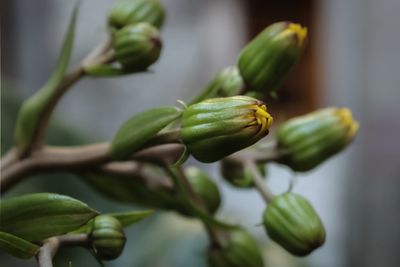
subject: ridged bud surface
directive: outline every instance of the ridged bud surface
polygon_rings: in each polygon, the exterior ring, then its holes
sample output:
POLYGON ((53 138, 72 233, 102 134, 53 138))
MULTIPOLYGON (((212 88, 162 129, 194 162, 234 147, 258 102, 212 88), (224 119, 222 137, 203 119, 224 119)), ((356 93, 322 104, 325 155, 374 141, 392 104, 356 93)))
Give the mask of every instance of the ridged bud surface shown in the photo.
POLYGON ((158 28, 162 27, 165 17, 165 12, 163 7, 159 0, 119 0, 112 8, 109 14, 108 21, 110 26, 118 29, 130 24, 135 24, 141 22, 146 22, 158 28))
POLYGON ((282 157, 279 161, 295 170, 300 172, 309 171, 329 158, 344 149, 352 141, 356 134, 359 126, 357 121, 353 120, 352 115, 350 110, 345 108, 328 108, 316 111, 309 114, 291 119, 284 123, 278 128, 277 135, 279 149, 282 151, 282 157))
POLYGON ((210 267, 263 267, 264 265, 262 255, 260 250, 256 242, 251 235, 250 235, 245 231, 241 229, 237 229, 229 232, 228 235, 228 239, 225 244, 222 244, 222 247, 211 247, 208 252, 208 262, 210 267))
POLYGON ((273 121, 272 117, 268 112, 265 104, 257 99, 245 96, 232 96, 234 97, 216 98, 210 99, 191 105, 184 110, 182 123, 181 136, 183 141, 192 155, 199 161, 208 163, 217 161, 231 154, 247 147, 255 143, 268 134, 268 130, 273 121))
POLYGON ((307 29, 298 24, 287 22, 279 22, 271 25, 254 38, 251 42, 244 47, 239 56, 238 61, 238 67, 242 76, 249 88, 247 89, 258 91, 268 95, 275 91, 281 84, 293 66, 299 60, 305 45, 305 40, 307 33, 307 29))
POLYGON ((263 218, 263 222, 269 237, 295 256, 305 256, 309 254, 318 247, 322 246, 325 241, 325 229, 318 215, 307 199, 299 195, 292 193, 287 193, 274 197, 265 210, 263 218))
POLYGON ((139 24, 129 25, 121 29, 114 33, 113 41, 113 45, 116 60, 121 64, 124 70, 129 71, 136 71, 145 70, 159 58, 162 47, 162 41, 158 29, 147 23, 137 23, 139 24))
POLYGON ((123 250, 126 240, 121 223, 115 218, 111 216, 107 215, 98 215, 94 220, 93 230, 91 234, 93 248, 97 256, 102 260, 112 260, 120 256, 123 250))

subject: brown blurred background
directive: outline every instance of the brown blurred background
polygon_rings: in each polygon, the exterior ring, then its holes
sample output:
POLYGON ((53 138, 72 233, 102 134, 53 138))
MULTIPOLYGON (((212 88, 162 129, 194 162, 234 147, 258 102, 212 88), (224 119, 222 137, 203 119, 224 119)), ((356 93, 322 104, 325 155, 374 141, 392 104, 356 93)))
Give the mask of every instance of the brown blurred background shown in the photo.
MULTIPOLYGON (((282 20, 290 20, 307 26, 309 30, 308 47, 301 62, 296 67, 283 87, 283 93, 279 100, 269 104, 274 117, 283 119, 329 105, 350 107, 361 125, 359 134, 353 145, 343 153, 310 173, 299 176, 294 190, 306 196, 312 201, 327 227, 327 244, 306 259, 296 260, 266 240, 263 229, 258 225, 264 205, 256 192, 239 191, 222 184, 225 203, 220 216, 232 218, 245 225, 256 235, 263 246, 268 265, 272 267, 308 266, 331 267, 377 266, 400 267, 400 121, 398 117, 400 97, 400 1, 396 0, 296 0, 267 1, 259 0, 163 0, 168 16, 163 31, 164 47, 161 59, 153 68, 154 74, 137 75, 114 79, 86 79, 78 83, 59 105, 55 116, 65 129, 77 132, 89 142, 109 140, 122 122, 135 113, 154 106, 175 104, 176 99, 188 100, 222 68, 234 64, 238 53, 245 43, 270 23, 282 20)), ((12 133, 12 119, 16 111, 3 101, 11 95, 16 103, 29 96, 43 84, 54 66, 69 16, 75 1, 57 0, 2 0, 1 5, 2 145, 5 150, 12 133)), ((198 224, 169 214, 162 214, 146 225, 139 225, 130 238, 141 238, 139 243, 132 240, 128 244, 135 253, 125 252, 122 258, 108 266, 205 266, 202 260, 206 240, 198 224), (177 236, 182 229, 187 230, 187 234, 177 236), (157 253, 156 261, 151 253, 157 253)), ((82 0, 73 57, 70 63, 75 64, 106 34, 105 18, 112 1, 102 0, 82 0)), ((77 194, 76 187, 80 188, 80 197, 102 210, 116 208, 78 182, 64 181, 68 185, 63 189, 66 194, 77 194)), ((292 173, 274 164, 269 170, 271 187, 276 192, 285 191, 292 173)), ((61 191, 61 185, 36 187, 37 179, 15 189, 14 193, 47 190, 61 191)), ((26 266, 26 262, 16 261, 5 255, 0 255, 0 266, 26 266)), ((220 182, 218 168, 214 165, 207 165, 208 170, 220 182)), ((78 138, 70 140, 72 145, 83 141, 78 138)), ((53 142, 65 143, 62 138, 53 142)))

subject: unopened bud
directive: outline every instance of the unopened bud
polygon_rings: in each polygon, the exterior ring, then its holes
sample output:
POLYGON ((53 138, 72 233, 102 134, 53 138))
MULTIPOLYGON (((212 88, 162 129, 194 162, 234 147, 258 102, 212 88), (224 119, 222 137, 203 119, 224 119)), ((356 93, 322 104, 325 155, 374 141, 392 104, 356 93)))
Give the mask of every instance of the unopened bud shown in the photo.
POLYGON ((234 97, 216 98, 210 99, 191 105, 184 111, 182 124, 181 135, 183 141, 192 155, 199 161, 208 163, 217 161, 231 154, 247 147, 255 143, 268 134, 269 128, 273 121, 272 117, 267 111, 266 105, 262 101, 246 96, 232 96, 234 97))
POLYGON ((196 103, 203 100, 211 98, 220 97, 225 97, 237 95, 243 91, 245 86, 242 78, 237 67, 235 66, 230 66, 220 71, 201 93, 192 100, 191 103, 196 103))
POLYGON ((263 218, 263 222, 269 237, 291 253, 297 256, 305 256, 309 254, 318 247, 322 246, 325 241, 325 229, 318 215, 307 199, 299 195, 292 193, 287 193, 274 197, 265 210, 263 218))
POLYGON ((108 21, 110 26, 117 29, 121 28, 130 24, 134 24, 142 22, 147 22, 155 27, 160 28, 164 22, 165 16, 165 12, 163 7, 159 0, 119 0, 112 8, 109 14, 108 21))
POLYGON ((356 134, 359 126, 358 122, 352 119, 352 115, 350 110, 345 108, 328 108, 316 111, 309 114, 291 119, 286 122, 279 127, 277 133, 277 137, 279 149, 282 153, 282 157, 278 161, 290 167, 294 170, 302 172, 309 171, 329 158, 342 150, 352 141, 356 134))
POLYGON ((93 230, 91 234, 93 248, 97 257, 102 260, 112 260, 118 257, 122 253, 126 240, 121 223, 115 218, 111 216, 107 215, 98 215, 94 220, 93 230))
MULTIPOLYGON (((222 175, 225 181, 236 187, 243 188, 249 188, 254 187, 253 176, 249 169, 242 164, 223 160, 221 163, 221 169, 222 175)), ((262 176, 265 176, 266 171, 265 168, 265 164, 257 164, 257 168, 262 176)))
POLYGON ((264 265, 262 255, 257 243, 250 234, 245 231, 241 229, 235 229, 227 232, 227 239, 224 244, 220 244, 216 247, 210 246, 208 253, 208 261, 210 267, 263 267, 264 265))
POLYGON ((238 66, 241 74, 247 85, 249 90, 253 90, 261 92, 265 95, 271 95, 276 91, 286 77, 290 70, 299 59, 305 46, 305 41, 307 34, 307 29, 298 24, 287 22, 279 22, 271 25, 254 38, 241 52, 238 59, 238 66))
POLYGON ((113 40, 113 46, 115 53, 115 58, 122 66, 126 72, 132 72, 145 70, 159 58, 161 52, 162 44, 161 38, 158 29, 147 23, 137 23, 139 24, 129 25, 115 32, 113 40))
POLYGON ((216 212, 221 204, 221 196, 219 190, 217 186, 207 174, 198 168, 192 166, 186 169, 185 168, 185 173, 189 182, 195 193, 199 195, 199 196, 203 201, 208 211, 212 214, 216 212))

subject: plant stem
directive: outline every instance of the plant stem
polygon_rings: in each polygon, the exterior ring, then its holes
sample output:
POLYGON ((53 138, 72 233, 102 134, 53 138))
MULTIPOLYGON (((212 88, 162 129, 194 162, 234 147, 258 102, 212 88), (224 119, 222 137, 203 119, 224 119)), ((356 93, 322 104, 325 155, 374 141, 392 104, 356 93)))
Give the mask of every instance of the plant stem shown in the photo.
POLYGON ((71 71, 65 75, 59 86, 48 105, 44 110, 41 118, 35 138, 31 146, 33 150, 39 148, 43 145, 45 136, 51 116, 56 106, 61 99, 68 90, 70 88, 85 75, 84 66, 92 64, 100 64, 105 62, 109 60, 108 58, 103 56, 110 50, 111 46, 111 38, 109 37, 102 42, 90 52, 86 58, 77 66, 71 71))
MULTIPOLYGON (((30 174, 45 172, 72 172, 89 168, 96 168, 114 161, 108 156, 109 146, 108 142, 98 144, 76 147, 44 147, 38 151, 33 151, 29 157, 15 162, 2 171, 0 181, 0 190, 2 193, 7 191, 14 185, 22 180, 30 174)), ((146 162, 150 162, 156 164, 161 165, 174 163, 180 156, 184 149, 182 144, 166 144, 144 149, 133 154, 129 160, 134 160, 146 162)))
POLYGON ((270 202, 274 196, 273 194, 265 184, 259 171, 254 161, 250 160, 245 160, 244 163, 245 167, 247 167, 251 173, 252 174, 254 183, 261 196, 262 196, 266 203, 270 202))
POLYGON ((39 267, 53 267, 52 259, 56 254, 59 248, 63 246, 87 246, 90 241, 88 235, 84 234, 78 234, 76 235, 66 235, 55 237, 50 238, 45 240, 38 253, 36 257, 39 267))

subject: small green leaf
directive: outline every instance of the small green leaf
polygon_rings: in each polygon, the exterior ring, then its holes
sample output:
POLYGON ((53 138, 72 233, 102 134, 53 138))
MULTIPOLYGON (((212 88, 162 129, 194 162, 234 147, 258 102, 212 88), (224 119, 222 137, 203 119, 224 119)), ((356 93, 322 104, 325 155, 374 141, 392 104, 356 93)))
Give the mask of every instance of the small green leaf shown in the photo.
POLYGON ((133 117, 123 124, 115 136, 111 144, 110 153, 112 158, 116 160, 124 160, 135 151, 140 148, 143 144, 169 124, 179 118, 182 114, 182 110, 175 107, 160 107, 143 112, 133 117))
POLYGON ((128 212, 114 213, 106 214, 112 216, 119 220, 122 225, 124 228, 136 223, 140 221, 153 214, 155 212, 152 210, 146 210, 142 211, 134 211, 128 212))
POLYGON ((0 223, 0 231, 7 232, 25 239, 29 241, 39 241, 49 237, 67 233, 87 223, 92 218, 96 216, 98 212, 92 209, 82 202, 67 196, 49 193, 36 193, 3 200, 0 203, 1 214, 0 223))
MULTIPOLYGON (((116 213, 102 214, 105 215, 109 215, 117 219, 121 224, 124 228, 136 223, 140 221, 153 214, 154 210, 146 210, 142 211, 136 211, 126 212, 116 213)), ((94 218, 87 222, 86 224, 71 232, 70 233, 70 234, 91 233, 93 228, 94 218)))
POLYGON ((35 140, 40 126, 40 118, 46 113, 51 101, 58 92, 60 88, 59 87, 67 68, 72 50, 78 6, 76 6, 72 14, 61 52, 58 59, 57 65, 46 84, 32 96, 24 102, 19 112, 16 123, 15 134, 15 140, 18 147, 23 150, 27 149, 35 140))
POLYGON ((0 232, 0 249, 18 258, 25 259, 27 259, 31 258, 36 255, 40 247, 28 241, 11 234, 3 232, 0 232))

